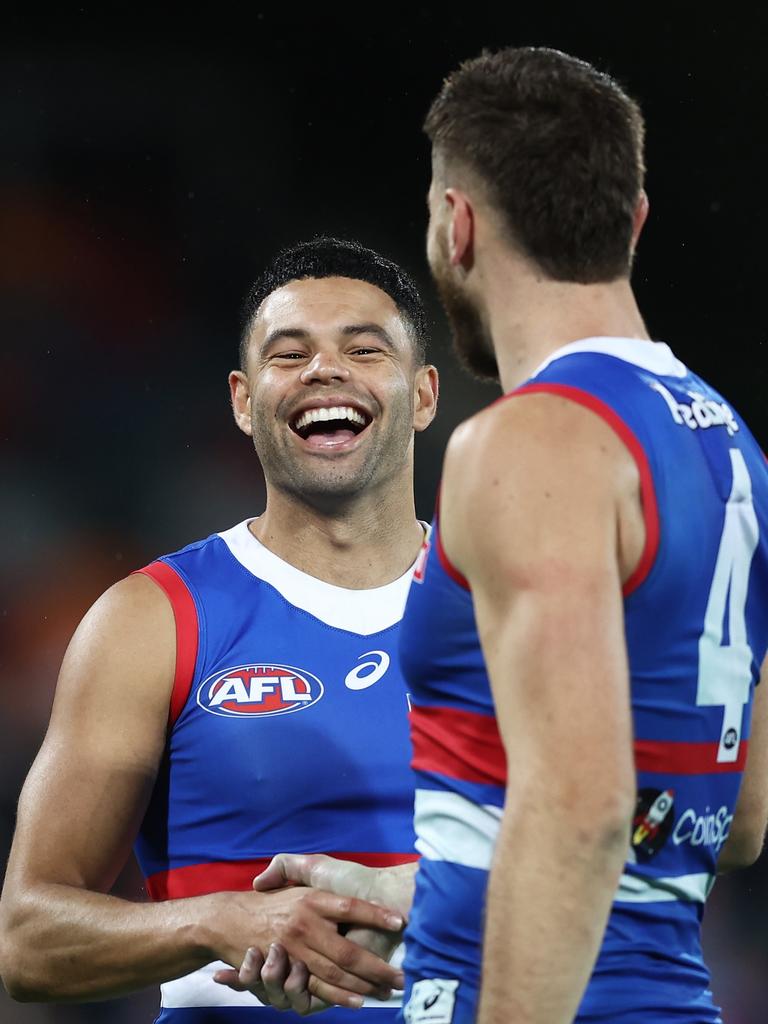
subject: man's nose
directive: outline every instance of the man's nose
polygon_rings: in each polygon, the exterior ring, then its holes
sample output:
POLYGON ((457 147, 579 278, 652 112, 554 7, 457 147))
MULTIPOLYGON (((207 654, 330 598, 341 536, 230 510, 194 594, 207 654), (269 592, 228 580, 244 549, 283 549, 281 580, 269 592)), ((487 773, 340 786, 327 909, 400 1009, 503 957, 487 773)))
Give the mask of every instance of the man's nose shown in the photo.
POLYGON ((311 360, 304 368, 301 373, 300 378, 303 384, 318 383, 330 383, 334 381, 346 381, 349 377, 349 370, 344 365, 338 353, 327 351, 325 352, 317 352, 311 360))

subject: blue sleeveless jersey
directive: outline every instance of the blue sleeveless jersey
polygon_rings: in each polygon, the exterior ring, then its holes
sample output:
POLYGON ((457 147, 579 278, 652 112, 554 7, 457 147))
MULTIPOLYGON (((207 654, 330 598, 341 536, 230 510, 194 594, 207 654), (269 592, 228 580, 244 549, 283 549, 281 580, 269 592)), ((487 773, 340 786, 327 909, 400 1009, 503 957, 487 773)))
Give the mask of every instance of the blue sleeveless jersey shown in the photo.
MULTIPOLYGON (((530 381, 504 399, 524 402, 526 393, 550 393, 575 401, 602 417, 619 434, 638 464, 647 540, 639 566, 624 588, 625 627, 630 669, 638 799, 628 836, 628 856, 598 959, 577 1018, 579 1024, 700 1024, 719 1021, 701 952, 700 931, 704 902, 714 880, 718 854, 728 836, 749 741, 752 698, 768 642, 768 467, 754 439, 737 413, 709 386, 674 358, 667 346, 623 339, 591 339, 561 348, 530 381)), ((480 982, 483 906, 488 873, 503 806, 506 766, 474 617, 471 591, 442 549, 437 521, 411 587, 402 633, 401 658, 412 701, 411 723, 416 780, 415 819, 420 863, 413 911, 406 934, 405 1020, 411 1024, 469 1024, 474 1018, 480 982)))
MULTIPOLYGON (((252 879, 276 852, 321 852, 375 866, 415 860, 406 690, 399 669, 396 644, 411 573, 384 587, 359 592, 332 586, 296 570, 263 547, 244 524, 165 557, 143 570, 165 590, 173 606, 177 633, 177 662, 166 750, 136 847, 150 897, 161 900, 227 890, 250 890, 252 879)), ((161 1022, 286 1022, 300 1017, 263 1007, 250 993, 238 994, 212 981, 219 962, 162 986, 161 1022)), ((384 1004, 372 1000, 362 1011, 330 1010, 322 1016, 328 1022, 394 1020, 400 999, 384 1004)))

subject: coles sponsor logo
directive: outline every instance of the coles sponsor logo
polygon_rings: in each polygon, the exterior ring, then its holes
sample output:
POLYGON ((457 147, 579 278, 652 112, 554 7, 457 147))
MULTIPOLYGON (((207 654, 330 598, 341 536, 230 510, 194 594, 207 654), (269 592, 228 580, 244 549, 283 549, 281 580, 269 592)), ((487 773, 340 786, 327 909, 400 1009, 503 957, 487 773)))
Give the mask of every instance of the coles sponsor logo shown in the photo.
POLYGON ((297 712, 311 706, 322 697, 324 690, 323 684, 317 677, 303 669, 282 665, 252 664, 230 668, 211 676, 201 684, 197 692, 197 702, 206 712, 223 717, 238 718, 260 717, 297 712))

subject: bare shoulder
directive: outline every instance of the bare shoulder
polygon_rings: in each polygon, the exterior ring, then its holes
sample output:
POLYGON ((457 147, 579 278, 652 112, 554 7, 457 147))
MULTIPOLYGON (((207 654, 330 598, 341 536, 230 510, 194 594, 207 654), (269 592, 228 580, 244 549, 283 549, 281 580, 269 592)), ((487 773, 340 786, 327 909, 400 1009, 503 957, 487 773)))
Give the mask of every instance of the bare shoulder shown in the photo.
POLYGON ((523 394, 510 396, 494 403, 459 426, 451 437, 446 455, 446 474, 456 469, 466 480, 466 472, 474 469, 480 474, 496 468, 507 470, 529 470, 546 455, 547 461, 559 461, 575 468, 585 468, 594 462, 604 468, 605 458, 633 463, 625 446, 611 426, 592 410, 557 394, 539 393, 523 394))
POLYGON ((111 688, 114 680, 130 681, 131 690, 142 689, 156 692, 158 682, 172 683, 175 660, 175 627, 173 611, 163 591, 146 575, 137 573, 119 581, 102 594, 85 615, 75 633, 65 656, 57 690, 88 687, 97 677, 100 685, 111 688))
POLYGON ((169 601, 152 579, 139 574, 122 580, 105 592, 85 615, 71 641, 61 668, 48 731, 22 791, 8 875, 20 892, 29 881, 51 881, 107 891, 124 861, 144 812, 164 749, 175 662, 175 623, 169 601))
POLYGON ((173 611, 163 591, 147 576, 135 573, 110 587, 86 613, 69 644, 59 674, 48 732, 41 753, 45 757, 70 759, 67 752, 77 748, 81 761, 126 758, 153 771, 163 747, 175 669, 176 639, 173 611))
POLYGON ((455 557, 458 569, 486 539, 494 545, 500 536, 514 535, 519 542, 511 549, 518 554, 539 552, 544 540, 543 529, 550 530, 546 547, 559 534, 570 544, 579 543, 578 533, 603 519, 606 530, 614 529, 614 538, 623 505, 639 502, 639 475, 634 459, 612 427, 590 409, 554 394, 531 393, 500 400, 461 425, 452 437, 447 450, 441 496, 441 534, 447 550, 455 557), (484 529, 478 531, 479 515, 484 529))

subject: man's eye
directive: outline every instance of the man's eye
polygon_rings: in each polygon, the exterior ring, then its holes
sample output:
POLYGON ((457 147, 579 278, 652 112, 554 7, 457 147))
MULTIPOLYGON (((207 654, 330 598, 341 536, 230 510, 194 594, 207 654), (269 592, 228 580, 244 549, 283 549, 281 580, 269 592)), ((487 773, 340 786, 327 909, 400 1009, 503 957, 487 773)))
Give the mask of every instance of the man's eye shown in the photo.
POLYGON ((377 354, 379 351, 379 349, 370 347, 361 347, 356 349, 351 353, 354 355, 366 355, 377 354))
POLYGON ((287 352, 279 352, 273 354, 273 358, 277 359, 294 360, 300 359, 305 357, 305 354, 301 352, 291 351, 287 352))

